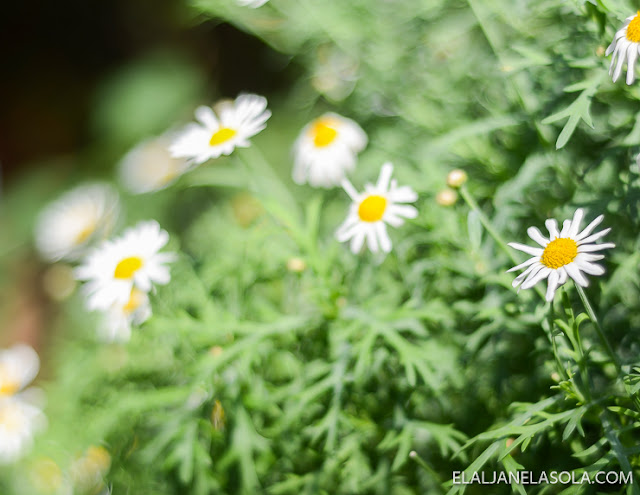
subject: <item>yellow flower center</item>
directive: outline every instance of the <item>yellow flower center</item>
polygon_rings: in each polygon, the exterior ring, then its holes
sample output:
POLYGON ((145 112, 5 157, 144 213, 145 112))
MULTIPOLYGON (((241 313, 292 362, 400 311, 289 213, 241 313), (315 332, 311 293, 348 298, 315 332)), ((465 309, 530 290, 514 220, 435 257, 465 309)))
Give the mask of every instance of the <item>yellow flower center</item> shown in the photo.
POLYGON ((32 480, 40 492, 45 493, 54 493, 62 486, 63 478, 62 472, 58 465, 52 460, 48 458, 43 458, 38 460, 31 470, 32 480))
POLYGON ((627 27, 626 38, 630 41, 634 43, 640 43, 640 10, 634 19, 632 19, 627 27))
POLYGON ((115 268, 114 277, 120 279, 130 279, 138 269, 142 267, 143 263, 142 259, 134 256, 126 258, 120 261, 115 268))
POLYGON ((541 262, 546 266, 553 269, 557 269, 570 263, 574 260, 578 253, 578 246, 574 240, 567 238, 559 238, 550 242, 545 248, 541 257, 541 262))
POLYGON ((313 137, 314 146, 319 147, 326 147, 334 141, 338 133, 336 129, 337 123, 331 120, 325 119, 318 119, 313 125, 311 129, 311 134, 313 137))
POLYGON ((92 235, 95 230, 96 225, 94 222, 83 229, 76 235, 75 242, 76 245, 80 245, 87 241, 88 238, 92 235))
POLYGON ((210 146, 216 146, 221 144, 233 138, 237 134, 236 130, 230 128, 222 127, 212 135, 209 142, 210 146))
POLYGON ((384 214, 386 208, 387 202, 386 198, 378 195, 371 195, 364 199, 360 204, 358 208, 358 214, 360 219, 365 222, 375 222, 381 220, 384 214))
POLYGON ((89 464, 93 467, 95 471, 106 472, 109 468, 111 464, 111 457, 108 451, 104 447, 98 446, 91 446, 88 450, 85 458, 89 464))
POLYGON ((125 314, 130 314, 136 311, 144 301, 144 293, 134 288, 133 288, 129 299, 127 303, 123 306, 123 310, 125 314))
POLYGON ((0 397, 13 396, 19 389, 21 384, 11 381, 5 368, 0 365, 0 397))

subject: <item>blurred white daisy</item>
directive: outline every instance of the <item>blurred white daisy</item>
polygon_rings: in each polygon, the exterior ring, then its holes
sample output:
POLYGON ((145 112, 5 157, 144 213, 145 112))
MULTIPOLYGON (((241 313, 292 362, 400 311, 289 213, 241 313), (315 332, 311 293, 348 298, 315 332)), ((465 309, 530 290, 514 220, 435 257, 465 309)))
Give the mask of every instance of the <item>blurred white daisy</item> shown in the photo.
POLYGON ((43 428, 46 423, 44 416, 40 408, 25 401, 18 398, 0 398, 0 464, 11 463, 19 458, 32 446, 34 434, 43 428))
POLYGON ((141 324, 151 316, 152 312, 148 294, 134 287, 131 292, 129 299, 125 304, 117 303, 103 314, 103 318, 98 327, 98 332, 101 339, 107 342, 125 342, 130 339, 132 326, 136 326, 141 324))
POLYGON ((163 189, 170 185, 189 169, 189 164, 185 159, 173 157, 168 149, 171 140, 167 135, 143 141, 126 154, 120 162, 118 168, 120 181, 129 192, 138 194, 156 191, 163 189))
POLYGON ((629 85, 635 81, 635 66, 640 50, 640 10, 638 13, 627 18, 622 28, 617 31, 612 42, 606 50, 605 55, 607 56, 613 53, 609 73, 612 79, 615 83, 621 74, 624 63, 627 62, 627 69, 626 84, 629 85))
POLYGON ((34 433, 43 427, 45 422, 41 409, 32 403, 38 397, 38 391, 32 388, 27 390, 24 389, 35 377, 39 370, 39 359, 37 353, 29 346, 22 344, 18 344, 9 349, 0 351, 0 463, 7 463, 12 462, 18 458, 31 446, 34 433))
POLYGON ((242 94, 233 102, 223 102, 217 105, 217 116, 212 108, 205 106, 198 107, 195 112, 197 123, 188 124, 183 131, 179 132, 169 148, 173 157, 188 159, 194 163, 199 164, 222 155, 229 155, 237 147, 250 147, 249 138, 255 135, 265 128, 271 113, 267 108, 267 99, 261 96, 250 94, 242 94))
POLYGON ((134 287, 144 292, 150 291, 154 283, 165 284, 170 281, 170 273, 166 264, 176 259, 175 254, 158 252, 168 243, 169 236, 156 221, 145 221, 125 231, 121 237, 104 242, 89 253, 83 264, 75 269, 74 274, 77 279, 87 281, 84 289, 88 297, 87 302, 88 309, 110 310, 114 305, 126 305, 130 298, 134 287))
POLYGON ((336 232, 337 239, 342 243, 351 239, 351 251, 356 254, 360 251, 366 238, 368 247, 372 252, 376 252, 380 249, 384 252, 391 252, 392 244, 386 229, 387 223, 394 227, 398 227, 404 223, 403 218, 415 218, 418 213, 417 208, 401 203, 410 203, 416 201, 418 196, 409 186, 398 187, 396 181, 391 179, 393 168, 392 163, 385 163, 382 168, 376 185, 366 184, 364 193, 358 193, 350 182, 345 178, 342 183, 343 187, 353 201, 346 219, 336 232))
POLYGON ((345 177, 347 172, 352 172, 356 164, 357 154, 364 149, 367 143, 367 136, 357 123, 334 113, 327 113, 319 118, 312 121, 303 128, 293 147, 294 159, 293 180, 299 184, 309 183, 312 187, 323 187, 327 188, 339 185, 345 177))
POLYGON ((24 389, 35 377, 39 371, 40 363, 38 356, 34 349, 29 346, 22 344, 18 344, 9 349, 0 351, 0 398, 4 398, 13 396, 24 389))
POLYGON ((517 243, 508 243, 510 247, 524 252, 533 256, 529 260, 510 269, 509 272, 526 268, 512 283, 514 288, 520 285, 522 289, 529 289, 544 278, 548 279, 547 284, 546 301, 553 301, 556 289, 564 284, 570 277, 577 284, 583 287, 587 286, 589 282, 582 273, 598 276, 604 274, 605 270, 599 265, 593 262, 605 258, 600 254, 591 254, 594 252, 615 247, 613 243, 594 244, 594 242, 610 232, 610 227, 592 235, 594 228, 601 223, 604 217, 600 215, 583 230, 579 232, 584 213, 582 209, 577 209, 572 220, 565 220, 561 231, 558 230, 558 225, 556 219, 547 219, 545 224, 549 232, 549 238, 544 237, 538 228, 531 227, 527 230, 528 236, 542 247, 532 247, 517 243))
POLYGON ((253 8, 257 8, 263 5, 269 1, 270 0, 236 0, 237 3, 242 6, 247 6, 253 8))
POLYGON ((35 245, 42 257, 49 261, 57 261, 62 259, 73 260, 77 259, 83 255, 90 244, 96 240, 105 238, 111 231, 116 221, 119 210, 119 202, 117 193, 110 185, 98 183, 80 185, 46 207, 38 218, 35 230, 35 245))
POLYGON ((104 482, 111 465, 111 456, 107 450, 101 446, 90 446, 82 457, 75 459, 70 466, 70 476, 78 492, 83 493, 107 493, 102 491, 106 487, 104 482))

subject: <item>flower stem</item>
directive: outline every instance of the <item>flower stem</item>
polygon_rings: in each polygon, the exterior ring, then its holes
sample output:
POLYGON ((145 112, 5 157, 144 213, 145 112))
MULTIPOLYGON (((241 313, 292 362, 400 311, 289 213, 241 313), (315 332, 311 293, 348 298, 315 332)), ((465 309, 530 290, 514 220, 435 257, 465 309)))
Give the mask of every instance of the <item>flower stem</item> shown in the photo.
POLYGON ((620 375, 621 372, 621 365, 617 357, 603 331, 583 288, 577 284, 575 284, 576 288, 587 313, 597 332, 602 344, 605 348, 617 370, 620 375))
MULTIPOLYGON (((512 249, 507 244, 507 243, 498 231, 494 227, 491 222, 481 210, 473 197, 464 184, 459 188, 459 191, 461 196, 470 208, 472 210, 477 214, 480 221, 485 229, 498 245, 508 256, 515 265, 519 264, 520 262, 515 256, 512 249)), ((534 290, 539 294, 542 299, 545 299, 544 291, 538 286, 534 286, 534 290)))
POLYGON ((569 379, 560 358, 556 341, 554 333, 555 325, 555 310, 554 306, 553 301, 549 304, 548 322, 549 330, 548 334, 548 338, 550 339, 557 368, 561 378, 565 381, 569 379))
POLYGON ((428 473, 433 477, 436 482, 437 482, 442 494, 442 480, 437 472, 423 459, 418 455, 416 451, 410 451, 409 457, 420 466, 428 473))

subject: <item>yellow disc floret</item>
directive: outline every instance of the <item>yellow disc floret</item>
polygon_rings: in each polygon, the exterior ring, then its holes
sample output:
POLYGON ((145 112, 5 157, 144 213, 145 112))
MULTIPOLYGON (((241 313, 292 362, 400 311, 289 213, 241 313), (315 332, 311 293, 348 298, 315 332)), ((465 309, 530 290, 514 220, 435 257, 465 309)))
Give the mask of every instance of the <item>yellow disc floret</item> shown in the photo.
POLYGON ((632 19, 627 27, 626 37, 628 41, 635 43, 640 43, 640 11, 638 11, 637 15, 632 19))
POLYGON ((209 142, 210 146, 216 146, 221 144, 233 138, 237 134, 236 130, 230 128, 222 127, 212 135, 209 142))
POLYGON ((115 268, 114 277, 118 279, 130 279, 138 269, 142 267, 144 261, 140 258, 135 256, 126 258, 120 261, 115 268))
POLYGON ((92 223, 84 228, 76 235, 75 242, 76 245, 80 245, 86 242, 91 235, 92 235, 96 228, 96 224, 92 223))
POLYGON ((370 195, 361 202, 358 208, 358 215, 361 220, 365 222, 376 222, 382 219, 386 208, 387 202, 386 198, 378 195, 370 195))
POLYGON ((20 388, 20 384, 11 379, 7 370, 0 364, 0 397, 7 396, 11 396, 15 394, 20 388))
POLYGON ((122 307, 123 311, 127 314, 131 314, 135 312, 141 305, 144 301, 144 293, 134 287, 131 292, 130 297, 127 303, 122 307))
POLYGON ((542 254, 541 259, 542 264, 553 269, 557 269, 570 263, 574 260, 578 253, 578 247, 576 242, 569 238, 559 238, 552 241, 547 245, 542 254))
POLYGON ((11 396, 15 394, 19 389, 19 384, 10 382, 6 383, 4 383, 0 384, 0 397, 7 396, 11 396))
POLYGON ((325 147, 332 143, 337 136, 336 123, 330 120, 324 119, 319 119, 312 125, 311 134, 313 137, 314 145, 317 147, 325 147))

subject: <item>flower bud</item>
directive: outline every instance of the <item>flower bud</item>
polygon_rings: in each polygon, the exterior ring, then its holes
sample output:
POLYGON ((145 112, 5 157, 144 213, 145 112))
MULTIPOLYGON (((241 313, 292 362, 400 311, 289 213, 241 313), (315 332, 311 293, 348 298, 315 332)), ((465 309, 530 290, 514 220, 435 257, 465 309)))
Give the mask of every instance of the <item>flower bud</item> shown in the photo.
POLYGON ((439 205, 444 206, 450 206, 454 204, 457 200, 458 195, 455 190, 447 188, 447 189, 442 190, 438 193, 436 197, 436 201, 439 205))
POLYGON ((448 174, 447 179, 447 186, 454 188, 458 188, 464 184, 467 181, 468 177, 465 171, 459 169, 455 169, 448 174))

